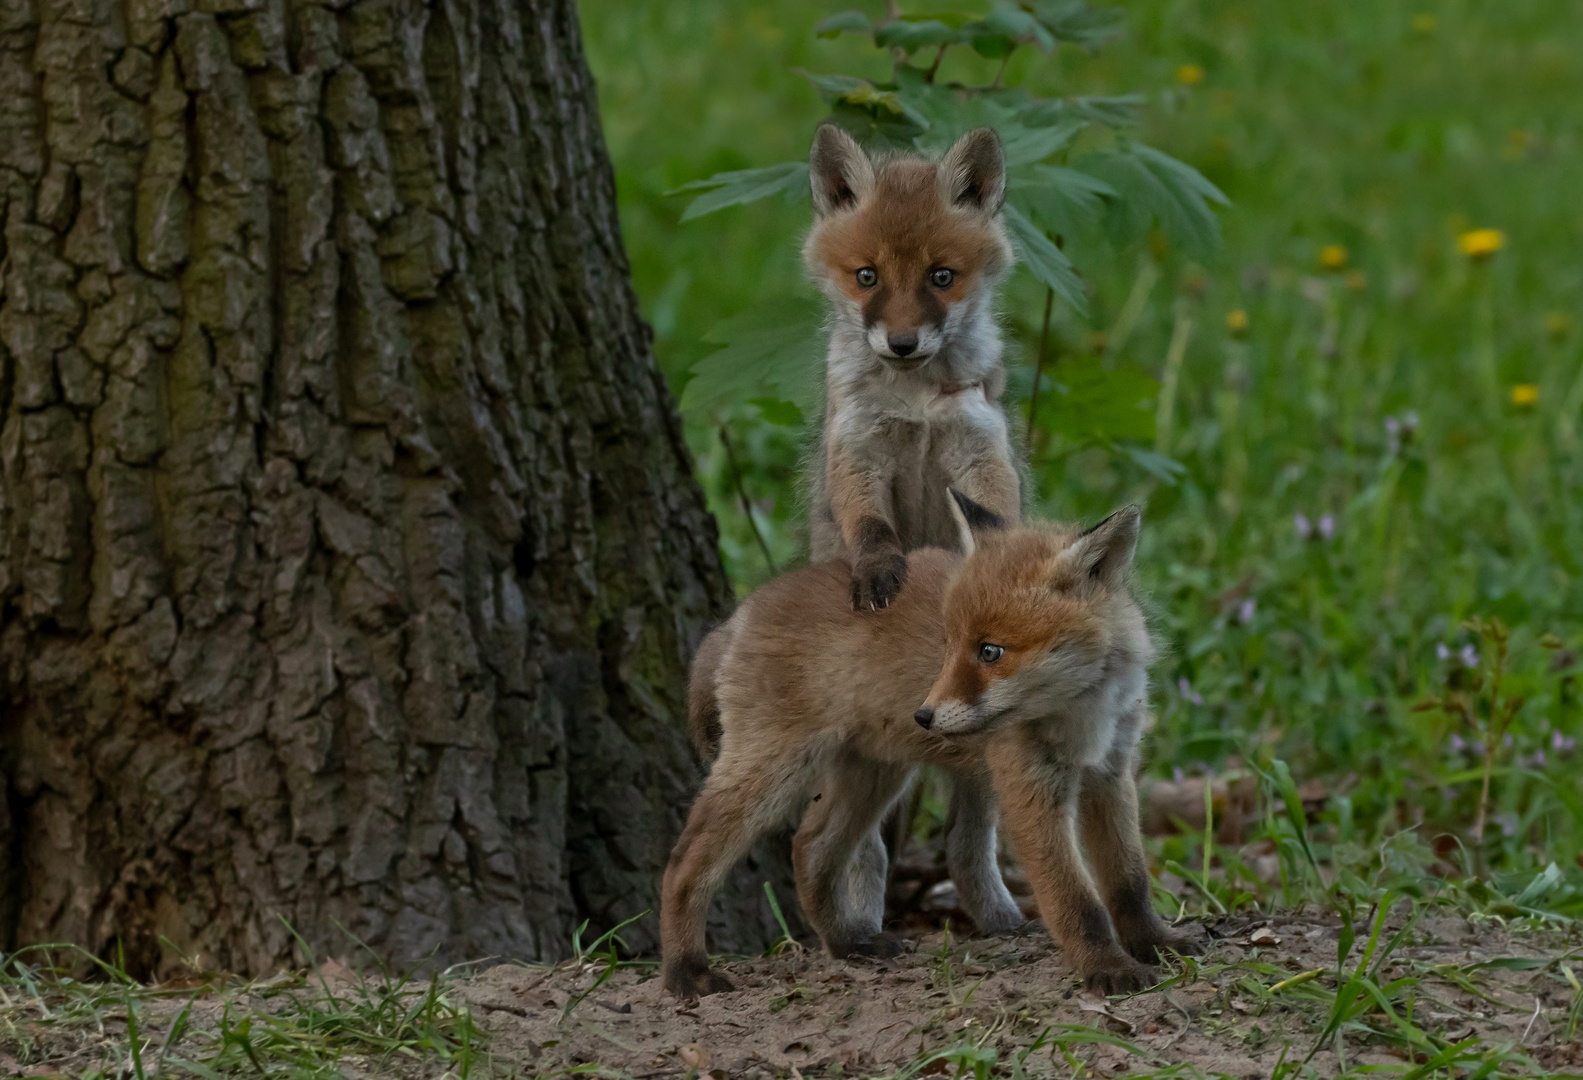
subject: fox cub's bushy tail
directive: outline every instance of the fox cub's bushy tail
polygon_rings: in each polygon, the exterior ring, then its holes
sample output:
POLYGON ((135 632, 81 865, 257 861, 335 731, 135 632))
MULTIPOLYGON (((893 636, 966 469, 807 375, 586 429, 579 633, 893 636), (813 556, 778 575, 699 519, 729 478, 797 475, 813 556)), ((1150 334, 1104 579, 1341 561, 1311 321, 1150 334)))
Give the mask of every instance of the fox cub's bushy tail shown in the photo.
POLYGON ((711 762, 718 754, 722 730, 719 707, 716 697, 716 675, 732 635, 731 623, 727 622, 710 632, 701 643, 691 666, 688 694, 688 728, 691 739, 701 759, 711 762))

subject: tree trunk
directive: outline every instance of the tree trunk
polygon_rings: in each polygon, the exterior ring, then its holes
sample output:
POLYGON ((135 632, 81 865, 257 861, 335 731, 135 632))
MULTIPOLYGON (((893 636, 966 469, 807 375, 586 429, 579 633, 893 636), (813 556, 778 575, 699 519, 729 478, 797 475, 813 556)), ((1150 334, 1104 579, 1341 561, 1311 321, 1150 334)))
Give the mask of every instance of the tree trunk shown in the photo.
MULTIPOLYGON (((292 928, 321 955, 353 950, 343 928, 401 965, 482 957, 557 958, 584 917, 600 929, 655 905, 658 876, 700 775, 681 725, 685 664, 703 631, 731 602, 708 516, 629 285, 609 169, 571 0, 0 0, 0 733, 5 791, 0 803, 0 944, 71 941, 104 953, 120 939, 133 972, 154 974, 195 953, 205 967, 259 974, 301 959, 292 928)), ((717 946, 752 949, 773 927, 758 882, 785 869, 746 867, 715 921, 717 946)), ((653 945, 652 919, 626 935, 636 949, 653 945)))

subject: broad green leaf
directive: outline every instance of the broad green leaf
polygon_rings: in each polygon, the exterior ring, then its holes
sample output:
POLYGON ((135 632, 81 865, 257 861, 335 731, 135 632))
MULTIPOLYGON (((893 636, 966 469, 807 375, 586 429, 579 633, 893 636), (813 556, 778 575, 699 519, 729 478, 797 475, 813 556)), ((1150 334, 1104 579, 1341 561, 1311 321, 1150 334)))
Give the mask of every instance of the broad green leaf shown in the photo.
POLYGON ((1138 366, 1124 364, 1107 368, 1099 356, 1063 360, 1047 370, 1048 389, 1043 392, 1036 412, 1037 426, 1076 441, 1110 442, 1120 439, 1150 440, 1154 435, 1154 405, 1159 389, 1159 384, 1138 366))
POLYGON ((1121 149, 1088 155, 1073 162, 1074 167, 1104 180, 1121 195, 1110 207, 1113 228, 1124 235, 1141 234, 1156 220, 1169 239, 1198 254, 1214 248, 1219 242, 1219 223, 1209 203, 1229 204, 1222 192, 1190 166, 1149 147, 1129 142, 1121 149))
POLYGON ((1035 44, 1046 53, 1053 51, 1056 45, 1055 37, 1037 18, 1017 5, 1003 0, 998 0, 995 10, 983 19, 981 24, 988 32, 1003 35, 1015 41, 1035 44))
POLYGON ((903 95, 894 90, 881 89, 868 80, 839 75, 820 75, 796 68, 798 73, 808 79, 828 102, 838 106, 843 104, 862 108, 877 113, 888 113, 922 129, 928 129, 928 120, 907 102, 903 95))
MULTIPOLYGON (((1009 55, 1015 47, 1015 43, 1009 38, 1003 35, 993 34, 976 34, 971 37, 971 43, 975 52, 988 59, 1002 59, 1009 55)), ((964 35, 969 33, 971 29, 971 25, 963 28, 964 35)))
POLYGON ((780 426, 797 426, 804 422, 803 410, 796 403, 775 398, 759 397, 749 399, 749 403, 757 406, 766 422, 780 426))
POLYGON ((893 19, 876 27, 874 36, 876 45, 882 48, 899 47, 909 54, 920 48, 955 43, 962 40, 958 31, 944 22, 932 19, 926 20, 893 19))
MULTIPOLYGON (((803 416, 818 415, 823 401, 823 357, 827 346, 820 328, 818 305, 809 297, 771 299, 718 324, 704 337, 722 348, 694 362, 680 405, 684 413, 710 415, 723 408, 762 399, 792 403, 803 416)), ((786 420, 789 415, 784 409, 776 412, 776 420, 786 420)))
POLYGON ((1009 200, 1003 209, 1003 216, 1018 258, 1038 280, 1050 287, 1068 304, 1079 312, 1086 312, 1087 300, 1083 285, 1065 254, 1015 205, 1009 200))
POLYGON ((806 162, 792 161, 762 168, 723 173, 685 184, 664 194, 673 195, 694 191, 707 191, 687 206, 680 220, 684 222, 727 207, 756 201, 777 193, 784 193, 791 197, 809 194, 808 166, 806 162))
POLYGON ((827 101, 832 102, 843 100, 847 94, 865 86, 872 89, 872 83, 860 78, 836 74, 816 74, 800 68, 792 70, 809 81, 827 101))
POLYGON ((1117 198, 1117 192, 1107 184, 1090 175, 1062 166, 1036 165, 1019 171, 1012 176, 1010 188, 1036 224, 1055 235, 1076 236, 1093 226, 1104 214, 1106 201, 1117 198))
POLYGON ((1038 162, 1068 145, 1075 136, 1087 126, 1084 120, 1068 119, 1047 127, 1025 127, 1019 124, 1007 130, 1004 126, 1001 131, 1007 167, 1013 167, 1038 162))
POLYGON ((1157 479, 1168 486, 1175 486, 1179 479, 1188 472, 1185 465, 1174 459, 1139 446, 1128 444, 1118 444, 1118 448, 1138 465, 1157 479))
POLYGON ((817 37, 831 39, 837 38, 843 32, 869 33, 873 28, 869 18, 864 12, 856 10, 848 10, 833 14, 823 19, 815 25, 814 32, 817 37))
POLYGON ((1062 117, 1073 116, 1116 129, 1133 127, 1138 124, 1146 98, 1139 94, 1119 96, 1099 96, 1079 97, 1038 103, 1029 107, 1027 123, 1038 124, 1037 116, 1047 116, 1042 122, 1051 123, 1062 117))
POLYGON ((958 86, 925 82, 923 70, 907 65, 897 65, 894 74, 897 92, 927 125, 927 130, 916 136, 917 149, 946 149, 965 131, 984 126, 994 127, 1007 139, 1013 131, 1031 127, 1043 127, 1049 124, 1020 124, 1016 116, 1027 107, 1020 99, 1004 95, 968 91, 958 86))
POLYGON ((1119 8, 1092 8, 1083 0, 1042 0, 1033 6, 1033 16, 1057 39, 1066 41, 1091 51, 1123 32, 1126 12, 1119 8))

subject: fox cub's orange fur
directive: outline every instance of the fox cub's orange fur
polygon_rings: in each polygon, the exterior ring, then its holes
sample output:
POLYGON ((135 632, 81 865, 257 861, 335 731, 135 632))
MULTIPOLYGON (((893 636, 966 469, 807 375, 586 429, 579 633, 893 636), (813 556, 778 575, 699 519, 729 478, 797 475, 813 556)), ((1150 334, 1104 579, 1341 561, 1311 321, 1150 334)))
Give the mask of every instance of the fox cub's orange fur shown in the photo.
MULTIPOLYGON (((1107 993, 1143 987, 1159 949, 1184 947, 1154 912, 1138 826, 1134 776, 1138 740, 1147 721, 1146 688, 1152 649, 1144 620, 1125 583, 1141 521, 1136 507, 1122 509, 1085 534, 1049 526, 1000 528, 996 515, 962 497, 957 516, 965 558, 934 547, 910 555, 908 586, 888 609, 872 614, 851 611, 845 562, 825 563, 788 574, 758 589, 713 637, 694 663, 690 704, 694 736, 702 740, 716 708, 721 732, 719 756, 669 861, 662 892, 663 977, 666 988, 685 998, 731 988, 707 963, 703 925, 709 899, 730 867, 764 831, 805 809, 792 849, 802 907, 832 954, 891 954, 897 943, 881 932, 884 875, 854 872, 854 863, 874 855, 864 842, 920 762, 989 779, 1048 926, 1078 972, 1107 993)), ((949 870, 971 915, 994 924, 1009 903, 995 863, 993 803, 971 808, 990 823, 948 839, 949 870)))
POLYGON ((1000 214, 1005 192, 1005 169, 1000 138, 990 127, 967 132, 939 162, 908 156, 873 159, 841 128, 826 124, 817 132, 809 160, 816 220, 804 246, 805 263, 829 301, 831 333, 823 436, 811 475, 811 555, 815 563, 841 558, 851 565, 850 596, 854 609, 881 610, 897 596, 909 574, 905 553, 923 546, 955 547, 958 539, 945 492, 951 486, 1009 520, 1019 517, 1019 482, 1000 399, 1005 387, 1001 338, 993 313, 994 292, 1014 262, 1000 214))

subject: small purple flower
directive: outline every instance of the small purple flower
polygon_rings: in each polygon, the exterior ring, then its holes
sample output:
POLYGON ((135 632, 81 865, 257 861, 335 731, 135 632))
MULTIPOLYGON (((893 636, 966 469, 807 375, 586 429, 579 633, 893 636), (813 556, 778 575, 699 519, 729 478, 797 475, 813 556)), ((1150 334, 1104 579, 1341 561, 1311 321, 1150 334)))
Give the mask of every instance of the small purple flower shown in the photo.
POLYGON ((1334 515, 1328 512, 1320 516, 1317 525, 1317 532, 1322 540, 1329 541, 1334 537, 1336 526, 1334 515))
POLYGON ((1294 528, 1299 538, 1307 541, 1313 534, 1313 526, 1309 518, 1303 512, 1296 512, 1293 519, 1294 528))
POLYGON ((1479 660, 1479 655, 1476 646, 1471 643, 1467 643, 1459 652, 1459 658, 1464 667, 1471 668, 1477 667, 1479 660))
POLYGON ((1564 737, 1559 729, 1551 731, 1551 746, 1553 750, 1560 751, 1564 745, 1564 737))
POLYGON ((1183 769, 1178 765, 1172 767, 1173 782, 1180 784, 1183 780, 1185 775, 1183 769))
POLYGON ((1400 421, 1394 416, 1387 416, 1384 421, 1384 425, 1387 436, 1393 440, 1397 438, 1401 429, 1400 421))
POLYGON ((1252 597, 1248 597, 1241 602, 1238 611, 1238 621, 1242 624, 1246 624, 1252 620, 1257 610, 1256 600, 1252 597))
POLYGON ((1485 756, 1487 748, 1481 740, 1475 740, 1470 747, 1475 757, 1481 757, 1485 756))
POLYGON ((1542 768, 1546 766, 1547 762, 1547 757, 1543 748, 1536 750, 1533 756, 1533 767, 1538 768, 1542 768))
POLYGON ((1503 835, 1507 837, 1511 837, 1515 835, 1517 828, 1517 819, 1512 815, 1502 814, 1500 815, 1495 815, 1495 819, 1500 825, 1503 835))
POLYGON ((1502 748, 1510 749, 1513 746, 1514 742, 1513 736, 1509 733, 1502 738, 1502 748))
POLYGON ((1204 700, 1200 694, 1194 690, 1186 677, 1179 677, 1178 688, 1183 699, 1196 706, 1204 705, 1204 700))
POLYGON ((1437 642, 1435 649, 1436 655, 1438 660, 1443 662, 1449 660, 1452 654, 1449 646, 1445 643, 1441 642, 1437 642))
POLYGON ((1449 743, 1450 747, 1454 753, 1461 753, 1465 751, 1467 747, 1466 741, 1457 733, 1452 733, 1449 737, 1449 743))

